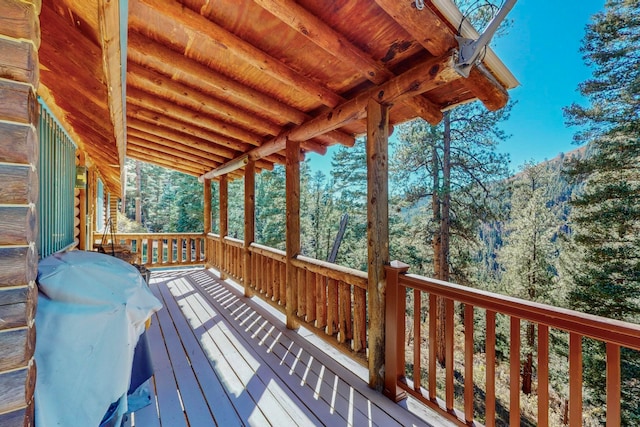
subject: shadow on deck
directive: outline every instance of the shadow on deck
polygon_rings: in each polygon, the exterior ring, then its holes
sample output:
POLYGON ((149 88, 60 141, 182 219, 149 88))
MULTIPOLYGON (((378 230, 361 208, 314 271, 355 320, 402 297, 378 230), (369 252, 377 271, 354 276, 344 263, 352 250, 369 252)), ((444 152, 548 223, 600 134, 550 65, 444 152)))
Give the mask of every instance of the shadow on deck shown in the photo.
POLYGON ((162 426, 169 427, 189 426, 193 427, 250 425, 259 426, 305 426, 318 425, 341 426, 394 426, 453 425, 441 417, 410 401, 397 405, 368 387, 365 381, 367 370, 321 341, 302 328, 298 331, 286 330, 284 316, 258 299, 247 299, 235 284, 220 280, 213 270, 183 270, 152 273, 151 290, 163 302, 164 308, 154 316, 148 332, 155 372, 156 403, 135 413, 129 425, 144 427, 162 426))

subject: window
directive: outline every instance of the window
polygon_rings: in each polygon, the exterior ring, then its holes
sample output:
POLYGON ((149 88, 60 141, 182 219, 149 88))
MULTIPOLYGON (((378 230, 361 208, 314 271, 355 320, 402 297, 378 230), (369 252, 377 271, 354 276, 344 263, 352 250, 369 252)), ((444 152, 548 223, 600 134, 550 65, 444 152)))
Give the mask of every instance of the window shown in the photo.
POLYGON ((39 98, 39 142, 40 146, 39 161, 39 200, 38 205, 39 227, 38 252, 43 258, 68 247, 74 243, 74 211, 75 199, 74 194, 75 172, 75 145, 42 101, 39 98))
POLYGON ((104 230, 106 222, 104 190, 104 185, 101 179, 99 178, 97 179, 96 194, 96 206, 95 227, 96 231, 102 232, 104 230))

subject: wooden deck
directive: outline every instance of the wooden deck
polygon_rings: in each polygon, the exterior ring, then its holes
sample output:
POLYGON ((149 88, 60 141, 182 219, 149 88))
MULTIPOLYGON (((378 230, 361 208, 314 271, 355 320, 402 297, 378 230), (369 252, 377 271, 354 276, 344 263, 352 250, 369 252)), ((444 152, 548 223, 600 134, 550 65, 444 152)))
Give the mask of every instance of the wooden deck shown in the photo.
POLYGON ((165 307, 153 317, 149 338, 155 372, 156 403, 133 414, 128 424, 143 427, 170 427, 189 426, 193 427, 250 425, 257 426, 307 426, 316 425, 339 426, 447 426, 451 423, 410 400, 397 405, 366 385, 367 369, 320 341, 303 328, 297 331, 286 330, 282 315, 257 298, 247 299, 235 284, 219 280, 214 270, 203 269, 152 273, 151 289, 165 307))

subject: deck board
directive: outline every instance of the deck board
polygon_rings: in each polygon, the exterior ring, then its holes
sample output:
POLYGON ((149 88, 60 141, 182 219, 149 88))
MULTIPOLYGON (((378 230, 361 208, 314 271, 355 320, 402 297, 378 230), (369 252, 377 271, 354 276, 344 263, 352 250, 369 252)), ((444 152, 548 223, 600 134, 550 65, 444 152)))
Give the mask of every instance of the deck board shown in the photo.
POLYGON ((325 343, 306 339, 304 330, 294 331, 286 329, 282 315, 256 299, 245 298, 235 284, 222 281, 211 271, 201 269, 153 272, 151 290, 163 302, 164 308, 154 316, 148 333, 155 373, 155 403, 133 414, 131 425, 135 427, 159 426, 172 427, 183 425, 193 427, 246 425, 251 426, 399 426, 452 425, 438 415, 421 418, 369 388, 364 380, 354 372, 356 368, 338 363, 345 358, 337 355, 325 343))

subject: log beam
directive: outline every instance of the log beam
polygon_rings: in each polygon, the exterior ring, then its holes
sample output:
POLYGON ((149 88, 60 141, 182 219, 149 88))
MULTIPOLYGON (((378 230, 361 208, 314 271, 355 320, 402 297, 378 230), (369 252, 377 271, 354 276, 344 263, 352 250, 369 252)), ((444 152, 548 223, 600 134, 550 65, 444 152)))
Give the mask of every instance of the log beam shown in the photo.
MULTIPOLYGON (((382 84, 396 76, 388 70, 382 62, 375 60, 353 44, 346 38, 293 0, 253 0, 258 4, 295 30, 306 37, 315 44, 337 59, 350 64, 353 69, 358 71, 363 77, 377 85, 382 84)), ((426 98, 418 97, 418 100, 408 99, 403 102, 416 111, 416 114, 435 125, 443 119, 441 109, 426 98)))
POLYGON ((217 260, 220 266, 220 277, 223 281, 227 277, 224 271, 226 252, 224 249, 224 239, 228 233, 228 180, 227 175, 220 176, 219 187, 219 236, 221 249, 219 253, 220 259, 217 260))
MULTIPOLYGON (((147 38, 134 31, 130 31, 128 41, 129 57, 131 61, 153 70, 209 96, 213 96, 223 101, 231 101, 243 108, 282 126, 292 123, 297 125, 309 120, 311 116, 256 90, 227 77, 191 59, 186 57, 147 38)), ((347 146, 353 146, 355 140, 352 136, 340 131, 334 131, 321 136, 326 145, 337 143, 347 146)))
POLYGON ((366 144, 367 164, 367 219, 368 259, 368 291, 369 325, 368 343, 369 355, 369 386, 382 391, 384 384, 384 379, 381 375, 385 362, 385 305, 386 283, 385 266, 389 264, 388 213, 388 143, 389 107, 381 104, 374 99, 370 99, 367 108, 367 140, 366 144))
MULTIPOLYGON (((452 49, 457 49, 458 44, 454 36, 455 32, 449 23, 441 20, 429 6, 421 10, 417 10, 412 2, 392 0, 374 0, 383 9, 400 25, 426 49, 433 55, 437 57, 452 49)), ((504 87, 484 66, 480 67, 472 67, 472 71, 468 78, 462 80, 465 87, 490 110, 495 111, 505 106, 508 100, 508 95, 504 87)))
POLYGON ((211 180, 205 180, 203 184, 204 211, 204 231, 205 235, 209 234, 212 230, 212 201, 211 180))

